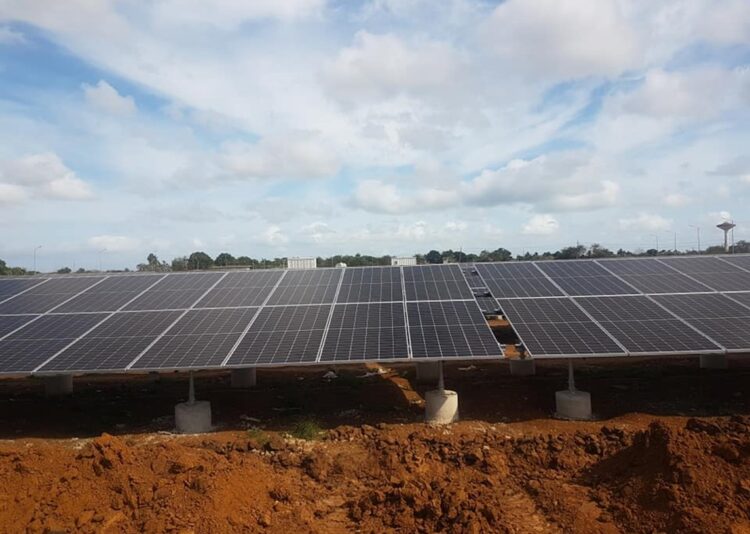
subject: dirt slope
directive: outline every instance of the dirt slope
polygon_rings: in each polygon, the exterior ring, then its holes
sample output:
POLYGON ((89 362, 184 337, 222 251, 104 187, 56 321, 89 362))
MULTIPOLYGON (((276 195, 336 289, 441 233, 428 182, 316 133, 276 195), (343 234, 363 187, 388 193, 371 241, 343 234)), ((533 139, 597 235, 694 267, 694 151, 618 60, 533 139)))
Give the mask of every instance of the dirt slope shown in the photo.
POLYGON ((519 435, 514 425, 463 423, 446 430, 412 424, 337 428, 312 441, 285 439, 274 433, 223 432, 206 437, 146 436, 117 438, 106 434, 93 440, 46 442, 40 440, 0 444, 0 478, 4 482, 0 503, 0 532, 275 532, 586 532, 729 532, 736 534, 750 532, 750 418, 743 416, 721 418, 654 421, 644 429, 630 423, 591 426, 590 430, 549 434, 519 435))

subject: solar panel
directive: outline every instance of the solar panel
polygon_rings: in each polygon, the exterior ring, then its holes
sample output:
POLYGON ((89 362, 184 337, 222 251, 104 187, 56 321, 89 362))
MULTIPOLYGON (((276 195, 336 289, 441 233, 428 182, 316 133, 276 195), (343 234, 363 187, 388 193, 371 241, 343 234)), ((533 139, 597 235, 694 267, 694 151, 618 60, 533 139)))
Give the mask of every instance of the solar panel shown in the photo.
POLYGON ((598 260, 605 269, 609 270, 642 292, 651 294, 668 293, 699 292, 712 291, 709 287, 681 273, 677 272, 667 265, 653 259, 625 259, 621 260, 598 260))
POLYGON ((631 354, 682 353, 709 351, 721 352, 721 348, 651 300, 644 296, 625 296, 623 297, 597 297, 576 299, 578 303, 606 330, 618 340, 631 354))
POLYGON ((463 264, 461 268, 463 274, 466 281, 468 285, 471 289, 478 288, 482 288, 487 287, 479 272, 475 264, 463 264))
POLYGON ((8 315, 6 316, 0 316, 0 339, 7 335, 18 328, 39 316, 37 315, 8 315))
POLYGON ((0 373, 27 373, 32 371, 89 329, 105 318, 107 314, 79 314, 75 315, 50 315, 42 316, 32 322, 29 322, 19 330, 11 334, 0 342, 0 373))
POLYGON ((477 264, 476 268, 495 298, 520 297, 563 296, 563 294, 544 274, 531 263, 505 263, 477 264))
POLYGON ((658 302, 729 350, 736 351, 750 351, 750 309, 732 300, 742 293, 733 293, 730 298, 720 294, 665 295, 654 297, 658 302))
POLYGON ((21 279, 16 278, 12 279, 0 279, 0 301, 4 300, 11 296, 15 295, 32 287, 46 280, 37 278, 21 279))
POLYGON ((55 310, 55 312, 64 313, 87 312, 115 311, 147 289, 163 279, 165 275, 132 275, 130 276, 115 276, 107 278, 100 283, 65 303, 55 310))
POLYGON ((152 289, 140 296, 123 309, 127 311, 185 309, 190 307, 214 284, 226 273, 192 273, 190 274, 172 274, 167 276, 152 289))
POLYGON ((337 300, 337 302, 380 302, 399 301, 403 300, 401 281, 401 270, 397 267, 383 267, 381 268, 366 268, 346 269, 337 300))
POLYGON ((332 303, 342 274, 342 269, 310 269, 306 270, 288 270, 269 300, 267 305, 291 305, 332 303))
POLYGON ((282 270, 270 271, 230 272, 196 304, 195 308, 260 306, 271 292, 283 274, 282 270))
POLYGON ((750 271, 750 255, 729 255, 725 256, 721 256, 721 260, 726 261, 732 264, 737 267, 750 271))
POLYGON ((492 313, 496 312, 498 308, 498 304, 496 299, 492 297, 482 293, 475 293, 475 300, 480 309, 484 313, 492 313))
POLYGON ((544 298, 540 299, 498 299, 498 303, 514 329, 530 354, 536 357, 588 356, 623 356, 627 353, 600 327, 568 298, 544 298))
POLYGON ((750 306, 750 292, 742 292, 738 293, 734 293, 727 295, 736 301, 740 302, 746 306, 750 306))
POLYGON ((428 265, 403 267, 406 296, 406 300, 411 301, 473 299, 473 295, 458 265, 428 265))
POLYGON ((62 352, 41 368, 39 372, 66 372, 111 371, 123 370, 152 342, 171 324, 181 315, 181 311, 156 311, 151 312, 115 313, 89 333, 62 352))
POLYGON ((551 261, 539 262, 535 264, 543 271, 559 286, 568 294, 572 296, 593 295, 605 295, 638 294, 638 292, 594 262, 589 260, 566 260, 562 261, 551 261))
POLYGON ((403 303, 371 303, 369 304, 335 304, 320 359, 320 362, 407 359, 409 355, 403 303))
POLYGON ((673 257, 671 258, 663 258, 659 260, 679 271, 684 273, 715 290, 720 291, 744 291, 750 288, 750 272, 745 271, 729 263, 714 257, 687 257, 681 258, 673 257))
POLYGON ((474 301, 456 301, 452 302, 407 302, 408 324, 413 358, 420 359, 470 358, 475 357, 502 357, 502 352, 483 315, 474 301))
POLYGON ((234 352, 227 362, 227 366, 247 366, 284 364, 305 362, 312 363, 317 359, 331 305, 308 305, 304 306, 283 306, 262 308, 255 321, 241 340, 234 352))
POLYGON ((51 279, 46 282, 13 297, 0 304, 0 314, 13 314, 46 313, 73 297, 77 294, 90 288, 104 279, 100 277, 68 277, 51 279))
POLYGON ((234 309, 197 309, 188 311, 176 324, 138 359, 132 367, 134 369, 167 369, 210 368, 219 367, 245 329, 257 312, 258 308, 236 308, 234 309))

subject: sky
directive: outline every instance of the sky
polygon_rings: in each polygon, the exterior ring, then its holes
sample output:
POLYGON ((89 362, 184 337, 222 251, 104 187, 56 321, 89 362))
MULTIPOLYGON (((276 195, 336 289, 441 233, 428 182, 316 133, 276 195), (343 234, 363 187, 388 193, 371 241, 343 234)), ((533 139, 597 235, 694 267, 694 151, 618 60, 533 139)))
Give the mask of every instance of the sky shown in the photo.
POLYGON ((36 248, 37 269, 133 267, 151 252, 166 260, 198 250, 256 257, 312 256, 354 253, 405 255, 449 248, 469 252, 505 247, 516 253, 598 242, 613 249, 673 248, 696 248, 699 227, 702 247, 719 243, 723 235, 714 226, 727 218, 736 222, 735 239, 750 239, 750 3, 746 0, 509 0, 502 2, 463 0, 252 0, 153 0, 0 0, 0 259, 31 269, 36 248))

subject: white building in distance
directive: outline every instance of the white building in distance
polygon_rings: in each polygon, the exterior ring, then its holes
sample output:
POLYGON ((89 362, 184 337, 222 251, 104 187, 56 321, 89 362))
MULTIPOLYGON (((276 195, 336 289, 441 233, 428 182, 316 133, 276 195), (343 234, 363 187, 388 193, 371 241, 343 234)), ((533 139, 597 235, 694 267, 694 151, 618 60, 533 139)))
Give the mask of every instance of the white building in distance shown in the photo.
POLYGON ((315 257, 293 257, 291 258, 287 258, 287 269, 313 269, 317 267, 317 261, 315 257))
POLYGON ((404 266, 417 265, 417 260, 416 256, 412 256, 408 257, 391 257, 391 266, 404 266))

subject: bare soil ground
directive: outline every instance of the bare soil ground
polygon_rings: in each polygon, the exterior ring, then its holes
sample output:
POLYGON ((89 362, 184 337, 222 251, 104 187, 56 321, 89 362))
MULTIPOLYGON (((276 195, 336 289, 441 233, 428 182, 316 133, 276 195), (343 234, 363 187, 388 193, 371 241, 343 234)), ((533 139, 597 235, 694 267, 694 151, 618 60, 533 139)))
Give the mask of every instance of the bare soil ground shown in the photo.
POLYGON ((0 532, 321 532, 411 532, 750 533, 750 361, 737 358, 727 371, 700 370, 695 359, 590 362, 577 365, 577 387, 591 392, 597 421, 569 422, 553 419, 554 391, 565 388, 566 366, 559 363, 539 363, 536 377, 511 377, 504 363, 447 366, 446 386, 459 392, 463 422, 438 429, 421 424, 423 386, 415 384, 411 367, 391 367, 387 374, 362 377, 370 368, 338 369, 339 378, 325 381, 322 369, 259 370, 257 389, 231 390, 227 374, 200 374, 196 381, 198 398, 211 400, 217 432, 184 437, 171 434, 173 406, 187 395, 186 376, 77 378, 73 397, 45 400, 35 380, 0 380, 0 532))

